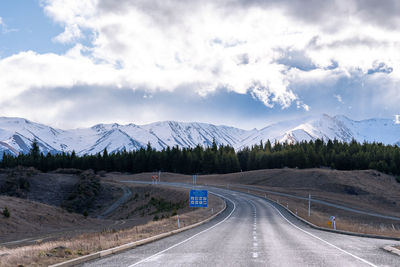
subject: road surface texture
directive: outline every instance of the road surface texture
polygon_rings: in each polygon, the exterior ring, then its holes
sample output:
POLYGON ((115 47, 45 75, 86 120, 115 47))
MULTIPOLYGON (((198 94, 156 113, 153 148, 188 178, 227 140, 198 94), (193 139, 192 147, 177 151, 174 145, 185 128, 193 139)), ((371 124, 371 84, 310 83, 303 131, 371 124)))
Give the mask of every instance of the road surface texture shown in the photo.
MULTIPOLYGON (((264 199, 243 193, 222 189, 199 187, 197 188, 206 189, 225 198, 227 203, 227 209, 213 220, 196 228, 181 233, 116 255, 85 263, 83 266, 222 266, 344 266, 400 266, 400 257, 389 253, 380 248, 386 245, 400 245, 400 242, 336 234, 313 229, 296 219, 279 206, 264 199)), ((175 186, 183 186, 176 183, 175 186)))

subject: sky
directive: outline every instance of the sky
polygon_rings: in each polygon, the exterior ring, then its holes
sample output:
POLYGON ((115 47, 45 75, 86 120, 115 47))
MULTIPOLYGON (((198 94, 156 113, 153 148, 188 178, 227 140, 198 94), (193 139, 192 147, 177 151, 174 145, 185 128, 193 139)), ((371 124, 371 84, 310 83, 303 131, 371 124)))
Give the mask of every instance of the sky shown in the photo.
POLYGON ((325 113, 331 115, 342 114, 356 120, 371 118, 396 118, 400 111, 400 2, 396 0, 338 0, 334 1, 304 0, 118 0, 1 0, 0 5, 0 116, 21 117, 63 129, 91 126, 98 123, 127 123, 144 124, 163 120, 195 121, 234 126, 245 129, 261 128, 275 121, 325 113))

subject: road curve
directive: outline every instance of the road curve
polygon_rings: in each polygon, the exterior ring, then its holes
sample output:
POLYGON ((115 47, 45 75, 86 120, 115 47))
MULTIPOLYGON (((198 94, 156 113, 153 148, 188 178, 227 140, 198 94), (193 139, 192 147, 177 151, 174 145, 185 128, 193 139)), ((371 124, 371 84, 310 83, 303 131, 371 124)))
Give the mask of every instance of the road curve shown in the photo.
MULTIPOLYGON (((83 264, 82 266, 222 266, 400 266, 400 258, 381 249, 385 245, 400 245, 400 242, 343 235, 316 230, 311 228, 294 218, 283 209, 275 204, 261 198, 243 193, 209 187, 198 187, 220 195, 226 199, 227 209, 213 220, 196 228, 181 233, 116 255, 83 264)), ((173 184, 177 186, 186 186, 179 184, 173 184)))
MULTIPOLYGON (((363 211, 363 210, 350 207, 347 206, 334 203, 323 200, 317 199, 314 197, 315 198, 311 198, 311 202, 321 204, 332 207, 352 212, 360 214, 367 215, 380 218, 393 220, 398 221, 400 221, 400 217, 390 216, 368 211, 363 211)), ((307 197, 303 197, 291 194, 284 193, 272 191, 264 189, 257 188, 253 186, 239 185, 234 184, 232 187, 247 189, 254 191, 282 196, 291 198, 296 199, 303 200, 307 201, 309 199, 307 197)))

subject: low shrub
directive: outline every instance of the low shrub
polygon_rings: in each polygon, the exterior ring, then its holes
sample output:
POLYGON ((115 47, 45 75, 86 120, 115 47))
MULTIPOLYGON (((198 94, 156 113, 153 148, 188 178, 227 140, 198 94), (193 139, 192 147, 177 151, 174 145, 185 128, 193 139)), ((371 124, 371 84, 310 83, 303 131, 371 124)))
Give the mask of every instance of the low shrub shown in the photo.
POLYGON ((100 178, 90 171, 87 171, 80 174, 80 178, 62 204, 62 207, 70 212, 74 212, 83 214, 85 210, 87 213, 92 206, 96 198, 99 194, 101 190, 100 178))
POLYGON ((78 169, 70 168, 59 168, 53 171, 54 173, 67 174, 75 174, 77 175, 82 173, 82 170, 78 169))
POLYGON ((2 213, 5 218, 9 218, 10 217, 10 213, 7 207, 4 208, 2 213))
POLYGON ((30 190, 30 184, 28 178, 24 177, 25 176, 16 175, 12 173, 10 173, 6 178, 4 183, 3 184, 0 188, 0 194, 3 194, 15 197, 25 198, 27 194, 30 190))

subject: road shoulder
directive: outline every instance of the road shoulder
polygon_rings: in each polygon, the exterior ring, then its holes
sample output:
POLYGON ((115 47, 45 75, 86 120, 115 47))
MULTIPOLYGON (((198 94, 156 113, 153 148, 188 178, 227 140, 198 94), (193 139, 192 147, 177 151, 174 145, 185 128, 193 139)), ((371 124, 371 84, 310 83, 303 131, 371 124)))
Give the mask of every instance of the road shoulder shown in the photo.
POLYGON ((400 250, 398 248, 391 246, 386 246, 382 248, 384 249, 384 250, 389 252, 398 256, 400 256, 400 250))

